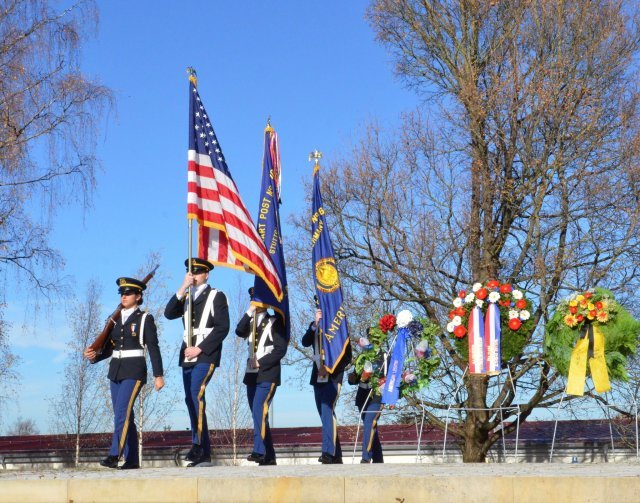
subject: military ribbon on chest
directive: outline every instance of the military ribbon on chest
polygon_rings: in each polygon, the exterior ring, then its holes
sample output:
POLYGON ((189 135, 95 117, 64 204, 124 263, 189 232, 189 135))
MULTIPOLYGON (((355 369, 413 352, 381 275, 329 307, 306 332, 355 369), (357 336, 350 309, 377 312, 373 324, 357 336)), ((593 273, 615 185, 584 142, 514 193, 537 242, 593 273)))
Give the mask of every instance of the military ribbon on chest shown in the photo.
POLYGON ((131 323, 130 328, 131 334, 134 338, 137 336, 136 331, 137 324, 135 323, 131 323))

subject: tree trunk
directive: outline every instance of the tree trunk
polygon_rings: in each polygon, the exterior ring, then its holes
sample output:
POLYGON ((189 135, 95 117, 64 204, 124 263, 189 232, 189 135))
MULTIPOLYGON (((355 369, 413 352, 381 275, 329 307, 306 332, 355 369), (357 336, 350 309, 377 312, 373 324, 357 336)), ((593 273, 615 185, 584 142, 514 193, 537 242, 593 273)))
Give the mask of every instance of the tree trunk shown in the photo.
POLYGON ((463 458, 463 462, 484 462, 486 457, 488 434, 486 427, 491 411, 486 410, 485 398, 487 390, 488 380, 486 376, 473 375, 468 378, 466 387, 468 392, 467 409, 467 416, 463 427, 464 437, 461 447, 463 458))

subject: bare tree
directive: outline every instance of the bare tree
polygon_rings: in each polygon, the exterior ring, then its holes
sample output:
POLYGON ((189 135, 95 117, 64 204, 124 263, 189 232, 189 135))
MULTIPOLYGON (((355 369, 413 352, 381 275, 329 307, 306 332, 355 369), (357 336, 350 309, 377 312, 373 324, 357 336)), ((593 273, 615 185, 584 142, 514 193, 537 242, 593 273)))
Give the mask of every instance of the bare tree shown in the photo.
POLYGON ((449 432, 458 438, 465 461, 483 461, 492 444, 516 428, 516 393, 518 397, 520 423, 536 408, 555 404, 564 388, 558 374, 545 362, 541 342, 545 320, 562 292, 598 285, 614 290, 621 301, 639 286, 640 138, 637 83, 638 25, 623 2, 595 1, 558 2, 377 0, 369 8, 368 17, 380 40, 394 53, 399 78, 429 99, 420 109, 403 117, 401 129, 390 136, 373 123, 351 154, 333 164, 324 178, 323 194, 343 280, 352 290, 350 302, 358 314, 374 299, 413 306, 444 326, 446 314, 457 291, 475 282, 496 278, 516 284, 536 300, 535 329, 527 334, 523 351, 507 361, 509 377, 498 386, 487 377, 465 374, 467 362, 443 330, 439 348, 445 364, 424 402, 431 423, 444 428, 440 410, 460 410, 457 424, 449 424, 449 432), (464 386, 454 395, 457 382, 464 386))
MULTIPOLYGON (((0 406, 2 405, 7 398, 7 393, 11 384, 15 381, 16 377, 15 367, 18 361, 18 357, 11 351, 7 339, 7 325, 2 317, 1 306, 0 308, 0 406)), ((2 413, 3 407, 0 407, 0 421, 2 421, 2 413)))
MULTIPOLYGON (((50 0, 0 0, 0 270, 8 271, 12 280, 23 278, 43 293, 55 291, 63 284, 58 275, 64 260, 50 244, 48 234, 56 208, 79 200, 86 205, 95 184, 94 172, 99 163, 94 154, 98 120, 112 99, 109 90, 83 75, 79 66, 80 48, 86 36, 95 32, 97 18, 94 1, 81 0, 58 12, 50 0)), ((5 331, 0 331, 0 379, 4 379, 17 359, 3 343, 5 331)))
POLYGON ((238 465, 238 445, 247 440, 248 430, 252 424, 251 415, 246 396, 246 388, 242 381, 245 373, 248 353, 246 341, 235 335, 235 326, 242 316, 249 303, 249 297, 239 278, 234 288, 227 296, 230 308, 231 330, 224 343, 223 355, 220 368, 215 372, 212 393, 207 410, 211 420, 210 424, 216 429, 222 430, 226 442, 232 446, 232 465, 238 465))
POLYGON ((103 322, 99 300, 100 288, 95 279, 88 282, 84 300, 77 299, 70 305, 66 317, 71 321, 72 335, 68 345, 67 359, 63 372, 63 385, 58 395, 50 400, 52 426, 55 431, 75 435, 75 466, 79 464, 82 434, 104 431, 109 425, 110 409, 108 394, 104 385, 104 367, 93 364, 83 356, 83 352, 95 339, 102 329, 103 322))
POLYGON ((34 420, 30 419, 25 419, 19 416, 7 432, 7 436, 19 436, 36 435, 39 433, 36 424, 34 420))

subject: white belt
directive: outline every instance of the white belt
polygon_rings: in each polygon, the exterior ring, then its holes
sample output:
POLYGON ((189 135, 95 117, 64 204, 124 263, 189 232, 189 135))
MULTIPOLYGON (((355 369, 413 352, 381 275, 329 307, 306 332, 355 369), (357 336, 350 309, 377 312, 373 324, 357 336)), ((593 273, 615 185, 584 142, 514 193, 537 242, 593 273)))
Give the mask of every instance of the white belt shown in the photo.
POLYGON ((112 356, 112 358, 122 358, 139 357, 143 357, 145 352, 141 349, 135 349, 133 350, 114 350, 112 356))

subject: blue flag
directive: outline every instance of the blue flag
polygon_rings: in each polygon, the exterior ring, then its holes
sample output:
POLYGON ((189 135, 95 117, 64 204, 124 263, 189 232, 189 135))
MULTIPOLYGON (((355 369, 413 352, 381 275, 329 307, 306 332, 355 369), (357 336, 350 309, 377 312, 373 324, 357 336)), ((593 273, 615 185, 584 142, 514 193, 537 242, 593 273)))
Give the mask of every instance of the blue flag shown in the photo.
POLYGON ((316 291, 322 315, 319 329, 322 337, 322 360, 327 371, 333 372, 344 354, 349 344, 348 329, 341 288, 332 245, 326 219, 320 190, 319 167, 317 163, 314 169, 312 212, 311 222, 312 238, 312 260, 316 291))
POLYGON ((253 304, 267 308, 272 308, 283 318, 287 340, 290 336, 289 302, 279 213, 280 197, 280 178, 281 174, 277 134, 269 124, 265 130, 262 178, 261 190, 257 223, 257 230, 270 255, 283 288, 283 300, 278 301, 271 290, 262 278, 256 275, 254 286, 253 304))

